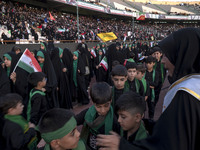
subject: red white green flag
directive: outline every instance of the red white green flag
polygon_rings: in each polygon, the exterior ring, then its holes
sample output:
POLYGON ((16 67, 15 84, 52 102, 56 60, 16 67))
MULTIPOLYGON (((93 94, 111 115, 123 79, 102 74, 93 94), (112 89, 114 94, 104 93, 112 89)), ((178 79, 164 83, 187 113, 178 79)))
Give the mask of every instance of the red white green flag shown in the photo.
POLYGON ((13 73, 17 67, 19 67, 30 73, 35 72, 42 72, 42 70, 39 64, 35 58, 28 49, 26 49, 20 58, 15 67, 13 73))
POLYGON ((100 63, 100 64, 105 70, 106 72, 108 69, 108 67, 107 58, 104 56, 100 63))
POLYGON ((93 47, 91 50, 91 54, 94 56, 92 57, 96 57, 96 53, 93 47))
POLYGON ((139 12, 138 14, 137 12, 136 20, 145 20, 145 14, 141 12, 139 12))

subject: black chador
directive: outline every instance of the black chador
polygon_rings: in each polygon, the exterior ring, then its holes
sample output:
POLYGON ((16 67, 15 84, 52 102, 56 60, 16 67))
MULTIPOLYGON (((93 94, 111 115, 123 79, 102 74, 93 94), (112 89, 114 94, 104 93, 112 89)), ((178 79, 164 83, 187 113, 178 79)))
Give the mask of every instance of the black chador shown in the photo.
POLYGON ((76 51, 75 50, 73 58, 74 57, 76 56, 79 59, 73 60, 73 64, 71 65, 73 65, 72 78, 71 80, 73 81, 72 87, 73 93, 73 99, 78 99, 78 102, 84 104, 88 104, 89 102, 88 94, 87 91, 85 83, 85 76, 84 78, 85 70, 85 66, 82 64, 84 64, 81 57, 79 55, 78 51, 76 51))
POLYGON ((72 108, 72 100, 70 88, 69 82, 67 74, 67 69, 64 65, 62 60, 61 57, 63 57, 63 50, 60 48, 54 48, 54 50, 52 52, 52 64, 53 64, 57 79, 58 83, 58 97, 59 103, 61 108, 65 108, 69 109, 72 108))
POLYGON ((40 63, 39 61, 39 63, 42 69, 42 72, 46 74, 47 80, 46 87, 45 85, 46 92, 46 96, 49 110, 50 108, 59 107, 59 105, 57 97, 57 80, 56 75, 54 69, 54 68, 50 59, 49 55, 46 51, 42 50, 41 50, 37 52, 37 57, 40 56, 38 57, 43 57, 44 59, 44 63, 40 63))
POLYGON ((103 50, 99 50, 99 54, 97 54, 97 56, 94 60, 94 66, 95 64, 94 68, 96 68, 96 72, 95 70, 96 76, 96 80, 97 82, 101 82, 105 81, 106 83, 107 77, 106 79, 107 75, 107 70, 104 69, 104 68, 100 63, 105 56, 102 51, 103 50))
POLYGON ((6 94, 11 92, 10 85, 9 77, 7 76, 6 72, 0 64, 0 97, 6 94))

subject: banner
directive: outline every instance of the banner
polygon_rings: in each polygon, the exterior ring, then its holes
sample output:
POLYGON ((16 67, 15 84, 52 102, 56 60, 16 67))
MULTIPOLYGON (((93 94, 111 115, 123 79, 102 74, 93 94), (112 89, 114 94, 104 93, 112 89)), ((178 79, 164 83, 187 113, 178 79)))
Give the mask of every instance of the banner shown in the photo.
POLYGON ((108 32, 110 33, 101 33, 97 34, 98 37, 104 42, 105 42, 117 39, 117 36, 112 32, 108 32))

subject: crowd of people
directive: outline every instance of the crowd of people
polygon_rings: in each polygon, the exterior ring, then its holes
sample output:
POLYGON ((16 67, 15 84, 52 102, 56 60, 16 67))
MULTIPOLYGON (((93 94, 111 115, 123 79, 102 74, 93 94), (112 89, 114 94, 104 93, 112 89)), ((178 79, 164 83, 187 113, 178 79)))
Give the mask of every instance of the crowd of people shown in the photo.
MULTIPOLYGON (((73 52, 67 48, 55 47, 53 43, 41 42, 39 50, 30 50, 27 55, 32 61, 28 65, 18 60, 24 55, 20 47, 15 45, 11 51, 5 53, 0 61, 0 149, 34 150, 38 149, 53 150, 114 150, 135 149, 142 150, 146 149, 153 150, 167 149, 176 150, 198 150, 200 146, 198 140, 200 135, 199 126, 199 118, 200 114, 199 107, 199 86, 200 82, 199 71, 200 64, 199 57, 200 30, 196 28, 186 28, 177 30, 185 26, 171 25, 146 27, 149 25, 135 25, 135 33, 131 33, 131 25, 122 21, 97 19, 81 16, 80 30, 83 34, 80 42, 73 52), (95 34, 103 31, 107 32, 112 31, 124 42, 116 42, 110 45, 100 42, 94 47, 88 47, 86 41, 91 38, 96 39, 95 34), (157 122, 154 119, 155 107, 159 99, 159 95, 167 73, 168 69, 168 79, 171 86, 164 99, 163 112, 157 122), (75 115, 71 111, 75 103, 79 105, 87 105, 92 101, 92 106, 75 115), (29 69, 29 65, 36 67, 39 72, 35 72, 29 69), (77 125, 83 125, 80 134, 77 129, 77 125), (143 114, 148 110, 147 117, 143 114), (93 78, 95 83, 90 84, 93 78), (161 40, 158 44, 155 40, 161 40)), ((45 27, 44 19, 48 13, 45 9, 29 7, 17 2, 15 6, 11 3, 1 2, 1 13, 2 19, 1 24, 7 27, 15 40, 19 35, 23 38, 30 34, 37 34, 37 30, 44 36, 53 39, 62 38, 63 33, 57 32, 57 27, 69 29, 65 31, 72 35, 74 41, 77 33, 75 16, 58 12, 52 13, 56 20, 47 22, 45 27), (42 24, 41 30, 37 29, 42 24)))
MULTIPOLYGON (((30 42, 35 41, 37 42, 42 37, 47 40, 59 40, 65 43, 67 39, 68 40, 76 41, 78 38, 77 19, 76 15, 58 11, 58 10, 51 11, 51 15, 53 16, 55 20, 51 20, 47 9, 27 5, 16 2, 16 3, 1 1, 0 6, 1 7, 0 14, 1 19, 0 23, 1 27, 1 34, 0 39, 5 40, 14 40, 9 42, 11 43, 15 42, 15 40, 24 39, 30 40, 30 42)), ((159 25, 146 23, 140 24, 135 23, 133 32, 132 20, 126 19, 122 20, 114 18, 108 19, 103 18, 95 16, 91 17, 89 16, 85 16, 79 15, 79 35, 90 41, 95 40, 99 40, 96 34, 103 32, 114 32, 120 41, 146 40, 160 40, 167 36, 170 33, 181 28, 187 27, 192 25, 161 24, 159 25)))
POLYGON ((49 50, 46 43, 41 43, 39 50, 32 50, 28 56, 35 57, 35 66, 40 68, 41 72, 29 72, 26 65, 22 63, 17 67, 14 67, 22 55, 20 47, 14 46, 11 52, 4 53, 0 68, 0 98, 1 130, 0 143, 1 149, 29 149, 34 150, 38 148, 48 150, 70 149, 91 150, 104 149, 108 150, 135 149, 175 149, 196 150, 200 147, 196 139, 200 135, 198 130, 199 122, 199 74, 199 43, 200 31, 196 28, 187 28, 176 31, 153 47, 149 47, 146 43, 136 42, 125 44, 117 42, 107 47, 105 43, 100 43, 92 48, 88 48, 84 38, 73 53, 68 48, 62 49, 55 46, 53 50, 49 50), (166 68, 168 71, 168 80, 172 85, 164 100, 163 109, 163 113, 157 122, 154 121, 154 113, 156 104, 159 98, 159 94, 166 75, 166 68), (73 107, 72 102, 77 102, 83 105, 87 105, 91 100, 94 104, 89 108, 84 110, 75 116, 70 111, 73 107), (84 125, 80 134, 76 127, 78 125, 84 125), (90 86, 91 78, 96 77, 96 82, 90 86), (143 116, 148 106, 148 116, 143 116), (190 59, 189 55, 195 59, 190 59))

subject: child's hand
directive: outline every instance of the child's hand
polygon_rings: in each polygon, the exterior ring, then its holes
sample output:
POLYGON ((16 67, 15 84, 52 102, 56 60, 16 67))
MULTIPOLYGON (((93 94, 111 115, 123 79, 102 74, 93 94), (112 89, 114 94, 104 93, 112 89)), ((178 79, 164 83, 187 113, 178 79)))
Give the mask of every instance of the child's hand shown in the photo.
POLYGON ((80 73, 80 70, 78 70, 78 73, 80 73))
POLYGON ((100 66, 96 66, 96 69, 100 68, 98 67, 100 66))
POLYGON ((14 84, 16 81, 16 72, 12 72, 10 76, 10 78, 13 82, 14 84))
POLYGON ((151 89, 154 89, 154 86, 150 86, 151 89))
POLYGON ((116 133, 112 131, 109 133, 112 135, 97 135, 97 145, 101 147, 101 146, 103 147, 98 150, 119 150, 120 138, 120 136, 116 133))
POLYGON ((47 90, 44 88, 42 88, 42 91, 45 92, 47 90))
POLYGON ((35 128, 35 124, 34 124, 30 122, 29 123, 29 128, 35 128))
POLYGON ((67 68, 63 68, 62 70, 63 72, 67 72, 67 68))
POLYGON ((42 139, 41 139, 37 146, 37 148, 40 148, 45 146, 46 142, 42 139))

